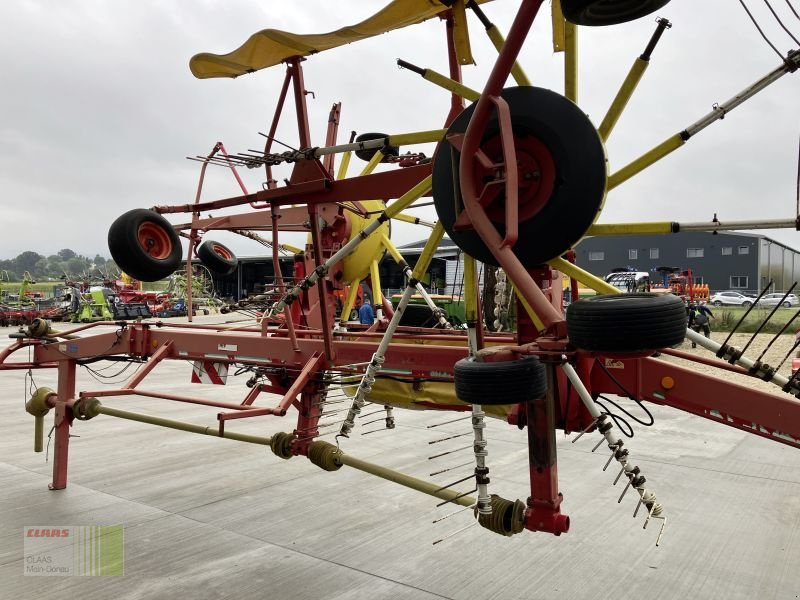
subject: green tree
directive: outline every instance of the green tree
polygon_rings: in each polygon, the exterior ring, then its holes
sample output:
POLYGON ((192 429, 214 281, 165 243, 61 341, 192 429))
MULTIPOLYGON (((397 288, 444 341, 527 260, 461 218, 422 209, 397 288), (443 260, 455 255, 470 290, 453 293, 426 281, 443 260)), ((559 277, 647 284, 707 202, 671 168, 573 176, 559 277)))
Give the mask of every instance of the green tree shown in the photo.
POLYGON ((14 258, 15 266, 14 270, 21 274, 25 271, 29 271, 32 275, 36 276, 35 270, 36 266, 40 259, 45 258, 41 255, 32 251, 26 251, 14 258))
POLYGON ((63 249, 58 252, 58 254, 64 261, 68 261, 68 260, 76 257, 78 255, 73 250, 69 249, 63 249))

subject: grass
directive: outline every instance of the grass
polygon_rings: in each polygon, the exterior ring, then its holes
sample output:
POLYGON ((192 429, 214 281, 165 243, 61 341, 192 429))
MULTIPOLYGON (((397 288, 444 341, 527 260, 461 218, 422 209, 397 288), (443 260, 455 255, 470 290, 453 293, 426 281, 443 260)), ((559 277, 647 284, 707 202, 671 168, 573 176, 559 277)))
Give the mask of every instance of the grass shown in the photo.
MULTIPOLYGON (((712 331, 720 331, 729 332, 734 328, 747 311, 741 307, 710 307, 715 317, 711 322, 712 331)), ((798 312, 798 308, 778 308, 760 332, 777 334, 787 322, 791 320, 798 312)), ((743 333, 755 333, 771 312, 772 308, 757 308, 752 309, 736 331, 743 333)), ((784 333, 793 335, 800 327, 800 315, 791 322, 784 333)))

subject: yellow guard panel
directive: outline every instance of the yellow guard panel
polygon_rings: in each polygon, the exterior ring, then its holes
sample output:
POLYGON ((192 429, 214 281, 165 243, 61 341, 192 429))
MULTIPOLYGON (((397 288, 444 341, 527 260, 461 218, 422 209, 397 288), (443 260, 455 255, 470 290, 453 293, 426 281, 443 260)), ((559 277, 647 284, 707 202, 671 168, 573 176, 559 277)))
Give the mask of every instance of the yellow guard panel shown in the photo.
MULTIPOLYGON (((208 53, 196 54, 190 61, 190 70, 196 78, 234 77, 276 65, 292 57, 309 55, 421 22, 449 9, 437 0, 393 0, 379 12, 358 24, 322 34, 295 34, 274 29, 265 29, 253 35, 239 48, 228 54, 220 55, 208 53)), ((491 0, 477 0, 481 4, 491 0)))

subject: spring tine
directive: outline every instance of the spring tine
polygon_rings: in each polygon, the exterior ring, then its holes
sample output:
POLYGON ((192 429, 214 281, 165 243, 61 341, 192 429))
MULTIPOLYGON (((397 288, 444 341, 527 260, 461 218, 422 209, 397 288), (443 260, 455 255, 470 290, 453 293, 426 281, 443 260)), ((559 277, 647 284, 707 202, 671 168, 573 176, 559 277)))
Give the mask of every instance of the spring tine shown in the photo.
POLYGON ((468 476, 441 487, 435 490, 434 493, 437 492, 442 491, 451 487, 458 484, 471 479, 476 475, 472 474, 468 476))
POLYGON ((618 500, 618 503, 622 503, 621 502, 624 496, 627 492, 628 490, 631 486, 632 479, 629 479, 629 480, 622 492, 618 500))
POLYGON ((620 478, 625 471, 625 467, 623 466, 622 468, 615 479, 613 483, 614 487, 617 484, 620 478))
POLYGON ((321 412, 319 416, 320 418, 332 415, 338 414, 344 411, 346 409, 337 409, 337 410, 321 412))
POLYGON ((597 448, 599 448, 601 444, 607 440, 604 437, 592 448, 591 452, 595 452, 597 448))
POLYGON ((756 363, 760 361, 775 341, 779 339, 782 334, 788 329, 791 324, 800 314, 800 308, 787 322, 786 322, 782 328, 770 341, 758 357, 756 363))
POLYGON ((329 423, 321 424, 317 425, 317 428, 325 428, 340 424, 345 421, 344 420, 341 420, 337 421, 333 421, 329 423))
POLYGON ((433 546, 437 544, 453 537, 458 534, 472 527, 477 524, 477 521, 472 521, 470 524, 448 535, 433 542, 433 546))
POLYGON ((366 435, 377 432, 386 431, 390 431, 393 429, 385 427, 383 428, 382 428, 365 432, 362 432, 361 435, 366 435))
POLYGON ((361 415, 359 415, 359 418, 362 418, 372 416, 376 414, 386 413, 385 412, 385 410, 381 409, 383 410, 373 411, 373 412, 361 415))
POLYGON ((473 506, 464 507, 432 521, 434 524, 442 521, 451 517, 455 515, 460 514, 468 510, 473 510, 478 505, 471 505, 473 506))
POLYGON ((659 546, 663 534, 666 526, 667 518, 665 517, 661 517, 662 519, 662 525, 658 534, 656 542, 656 546, 659 546))
POLYGON ((596 426, 598 420, 596 419, 592 421, 592 423, 580 432, 580 434, 574 438, 570 443, 574 443, 579 439, 593 427, 596 426))
MULTIPOLYGON (((644 497, 640 496, 633 514, 633 518, 637 518, 636 517, 638 513, 639 509, 643 503, 643 498, 644 497)), ((646 521, 645 523, 645 528, 646 526, 646 521)))
POLYGON ((467 492, 462 493, 456 496, 451 499, 447 500, 436 505, 438 507, 440 507, 453 502, 459 499, 477 491, 477 487, 475 487, 475 488, 467 492))
POLYGON ((471 449, 474 447, 471 445, 453 450, 447 451, 436 455, 430 456, 429 455, 428 460, 439 458, 443 456, 457 452, 463 451, 464 450, 471 449))
POLYGON ((766 287, 762 290, 758 296, 742 316, 734 327, 729 334, 722 345, 723 347, 727 345, 730 340, 732 336, 740 326, 749 314, 758 303, 764 294, 771 288, 773 284, 773 280, 770 280, 766 287))
POLYGON ((759 333, 780 307, 782 307, 783 303, 788 296, 791 292, 796 286, 798 282, 794 282, 787 292, 784 295, 779 303, 775 305, 772 310, 760 325, 750 339, 741 350, 743 355, 747 349, 759 333))
POLYGON ((466 420, 471 418, 471 414, 470 416, 467 416, 435 424, 426 426, 428 429, 438 427, 444 425, 449 424, 460 421, 466 420))
POLYGON ((616 450, 614 452, 613 450, 603 469, 602 468, 603 472, 605 472, 613 459, 614 459, 616 450))
POLYGON ((473 435, 473 432, 469 432, 460 434, 456 434, 446 437, 431 441, 428 442, 429 445, 434 444, 453 439, 466 436, 473 435))
POLYGON ((470 466, 474 465, 474 461, 469 461, 471 462, 461 464, 434 472, 430 473, 429 476, 431 477, 460 468, 462 468, 466 466, 470 466))
POLYGON ((777 364, 776 371, 777 371, 795 351, 800 344, 800 338, 795 341, 795 342, 789 351, 784 357, 778 365, 777 364))
POLYGON ((366 426, 375 423, 385 421, 385 418, 379 418, 381 419, 376 419, 366 422, 362 423, 363 426, 366 426))

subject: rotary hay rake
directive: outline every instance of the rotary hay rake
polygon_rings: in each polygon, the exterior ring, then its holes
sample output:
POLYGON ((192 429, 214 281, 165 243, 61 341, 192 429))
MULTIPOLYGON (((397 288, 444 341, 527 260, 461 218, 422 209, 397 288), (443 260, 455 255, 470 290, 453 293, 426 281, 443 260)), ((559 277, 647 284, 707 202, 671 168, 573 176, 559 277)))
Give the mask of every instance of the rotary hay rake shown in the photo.
POLYGON ((667 155, 800 64, 800 53, 792 51, 768 75, 626 166, 609 172, 605 145, 670 22, 660 18, 645 51, 636 60, 601 124, 596 128, 576 103, 578 26, 612 25, 654 13, 669 1, 563 0, 552 3, 554 44, 565 56, 565 95, 531 85, 517 59, 543 0, 523 0, 505 40, 481 8, 484 2, 396 0, 364 22, 329 34, 303 35, 264 29, 228 55, 198 54, 189 64, 197 78, 233 77, 285 63, 286 73, 263 151, 229 154, 220 142, 203 157, 195 203, 129 210, 112 224, 108 238, 113 257, 124 270, 140 280, 155 280, 174 272, 182 257, 180 235, 188 241, 188 258, 198 257, 212 270, 224 274, 237 266, 232 251, 205 236, 220 229, 241 234, 271 246, 278 300, 256 321, 227 325, 150 321, 97 323, 59 333, 40 320, 18 334, 0 356, 0 370, 56 368, 58 389, 38 388, 26 404, 35 421, 35 450, 43 450, 44 416, 55 410, 52 490, 66 487, 70 431, 80 422, 104 415, 267 446, 280 458, 303 457, 331 472, 345 465, 387 479, 473 512, 479 525, 507 537, 527 529, 561 535, 569 530, 557 477, 556 430, 599 436, 595 450, 605 443, 619 470, 615 479, 638 496, 636 511, 665 525, 667 513, 621 439, 613 417, 594 401, 605 393, 672 407, 791 446, 800 447, 800 382, 727 343, 719 344, 687 329, 683 303, 673 295, 617 294, 617 289, 576 266, 572 248, 583 236, 796 226, 795 218, 744 222, 597 224, 607 193, 667 155), (340 104, 331 109, 324 146, 312 145, 302 64, 308 55, 433 18, 442 19, 447 44, 449 71, 447 75, 400 60, 397 64, 451 93, 450 111, 434 130, 396 134, 366 133, 337 145, 340 104), (342 450, 362 416, 392 431, 398 407, 464 413, 445 422, 464 421, 465 432, 441 440, 470 437, 468 476, 443 486, 360 460, 342 450), (525 501, 504 499, 490 483, 491 452, 485 429, 487 415, 528 430, 530 495, 525 501), (452 328, 421 282, 445 232, 465 253, 466 330, 452 328), (147 390, 141 385, 157 364, 169 359, 194 361, 196 378, 222 382, 231 366, 248 377, 246 395, 239 403, 147 390), (517 294, 517 332, 484 332, 476 263, 498 266, 517 294), (220 408, 215 428, 113 408, 100 398, 138 395, 220 408), (421 222, 407 211, 431 194, 438 215, 421 256, 412 268, 390 239, 389 221, 421 222), (472 12, 499 51, 482 91, 470 89, 461 79, 461 67, 472 62, 467 14, 472 12), (120 388, 77 391, 76 367, 108 358, 139 363, 138 371, 120 388), (770 394, 653 357, 659 351, 774 383, 784 394, 770 394), (375 324, 361 326, 334 319, 336 291, 350 290, 340 314, 349 316, 360 281, 368 280, 378 312, 375 324), (282 417, 297 412, 293 431, 264 437, 235 432, 226 424, 243 418, 282 417), (238 196, 200 202, 207 166, 230 168, 243 192, 238 196), (377 261, 387 252, 405 273, 407 284, 396 309, 382 295, 377 261), (297 147, 274 153, 275 132, 291 89, 297 118, 297 147), (429 329, 400 325, 405 309, 414 294, 422 295, 439 326, 429 329), (250 194, 236 171, 241 168, 264 168, 265 189, 250 194), (689 338, 719 357, 705 360, 670 348, 689 338), (577 297, 578 284, 599 293, 562 309, 565 278, 577 297), (294 283, 288 285, 281 274, 279 251, 294 253, 294 283), (310 239, 303 250, 280 242, 284 232, 304 232, 310 239), (351 152, 368 162, 357 176, 347 176, 351 152), (436 142, 434 158, 399 148, 436 142), (291 175, 282 186, 272 174, 278 165, 290 165, 291 175), (261 394, 276 394, 281 400, 269 407, 261 394), (166 214, 187 216, 181 224, 167 221, 166 214), (517 85, 504 87, 510 75, 517 85), (376 411, 362 413, 368 402, 376 411))

